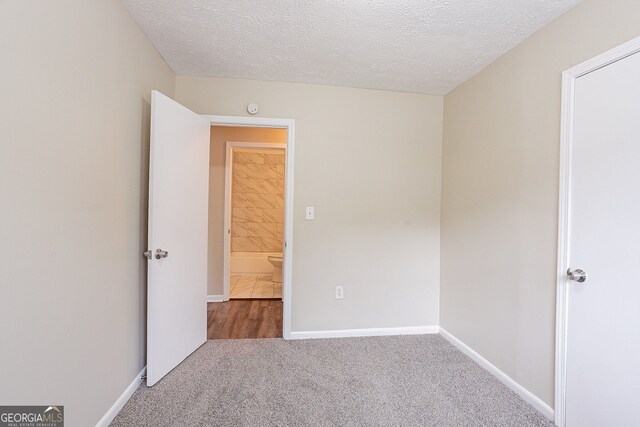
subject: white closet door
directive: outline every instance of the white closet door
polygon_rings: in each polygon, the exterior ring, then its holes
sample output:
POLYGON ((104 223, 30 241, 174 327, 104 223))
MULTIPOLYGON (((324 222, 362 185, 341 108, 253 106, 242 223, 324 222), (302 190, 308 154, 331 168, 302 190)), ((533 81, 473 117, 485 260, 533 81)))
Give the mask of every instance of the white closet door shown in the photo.
POLYGON ((640 244, 640 54, 637 53, 576 79, 573 163, 570 208, 570 265, 572 270, 580 268, 587 273, 587 281, 568 281, 566 425, 570 427, 623 427, 640 426, 640 244))

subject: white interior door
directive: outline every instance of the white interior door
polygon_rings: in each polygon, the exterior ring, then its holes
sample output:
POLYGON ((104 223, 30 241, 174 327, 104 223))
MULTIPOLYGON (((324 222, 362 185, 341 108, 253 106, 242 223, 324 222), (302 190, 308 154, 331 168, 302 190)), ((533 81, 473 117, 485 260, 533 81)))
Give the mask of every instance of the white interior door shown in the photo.
POLYGON ((586 282, 568 281, 566 420, 567 427, 640 426, 640 273, 640 139, 640 52, 576 79, 575 94, 574 138, 570 208, 569 263, 571 269, 582 268, 588 276, 586 282))
POLYGON ((147 385, 153 385, 207 340, 206 300, 207 286, 208 175, 209 167, 210 124, 207 120, 157 91, 152 91, 152 98, 150 165, 148 246, 152 253, 148 263, 147 376, 147 385))

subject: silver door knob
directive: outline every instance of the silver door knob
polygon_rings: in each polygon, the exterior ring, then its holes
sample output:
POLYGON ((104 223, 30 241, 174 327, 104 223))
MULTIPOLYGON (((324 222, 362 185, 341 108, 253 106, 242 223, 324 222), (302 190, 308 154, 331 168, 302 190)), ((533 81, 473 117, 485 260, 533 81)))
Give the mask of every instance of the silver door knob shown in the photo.
POLYGON ((587 279, 587 274, 584 270, 580 269, 576 269, 572 271, 571 271, 570 267, 567 271, 567 278, 570 280, 575 281, 581 283, 585 282, 587 279))
POLYGON ((161 249, 157 249, 155 252, 155 257, 156 259, 167 258, 168 256, 168 251, 165 251, 161 249))
POLYGON ((147 258, 147 259, 151 259, 153 256, 153 252, 151 250, 147 250, 143 252, 143 256, 147 258))

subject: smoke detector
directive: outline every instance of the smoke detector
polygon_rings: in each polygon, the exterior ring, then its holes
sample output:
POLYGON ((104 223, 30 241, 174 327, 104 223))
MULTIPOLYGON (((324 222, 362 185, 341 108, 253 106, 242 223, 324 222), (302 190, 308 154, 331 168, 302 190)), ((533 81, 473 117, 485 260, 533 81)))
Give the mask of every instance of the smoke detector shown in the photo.
POLYGON ((254 103, 250 103, 247 107, 247 112, 252 115, 254 115, 259 111, 259 107, 258 104, 254 103))

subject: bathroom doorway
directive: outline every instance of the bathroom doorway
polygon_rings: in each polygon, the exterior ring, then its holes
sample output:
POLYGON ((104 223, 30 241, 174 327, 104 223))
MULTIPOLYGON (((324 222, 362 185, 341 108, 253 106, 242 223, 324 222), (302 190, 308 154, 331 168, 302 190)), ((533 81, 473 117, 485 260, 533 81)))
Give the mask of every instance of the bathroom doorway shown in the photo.
MULTIPOLYGON (((282 259, 284 223, 285 163, 286 143, 270 142, 248 142, 226 141, 225 192, 225 282, 224 287, 225 299, 282 299, 282 259)), ((280 130, 259 130, 271 135, 277 140, 286 141, 286 131, 283 136, 280 130)))
POLYGON ((283 253, 285 246, 285 212, 287 188, 287 151, 288 128, 236 126, 220 126, 212 125, 211 130, 209 197, 208 339, 233 338, 266 338, 283 336, 283 283, 287 280, 283 271, 283 253))

